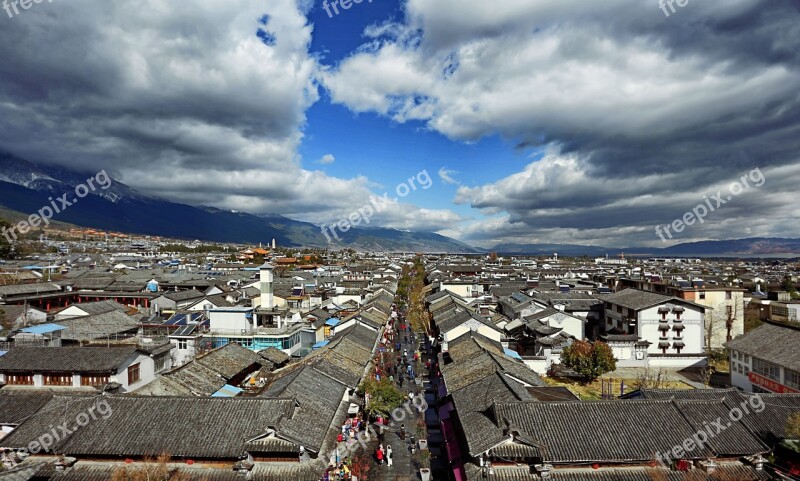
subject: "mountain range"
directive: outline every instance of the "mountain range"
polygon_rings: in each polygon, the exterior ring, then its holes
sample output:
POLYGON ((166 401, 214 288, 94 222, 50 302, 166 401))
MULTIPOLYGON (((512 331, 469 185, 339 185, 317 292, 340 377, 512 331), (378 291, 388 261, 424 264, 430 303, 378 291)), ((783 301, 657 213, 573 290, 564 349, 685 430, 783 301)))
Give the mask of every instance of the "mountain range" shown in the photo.
MULTIPOLYGON (((353 248, 359 250, 382 251, 473 253, 481 251, 460 241, 434 233, 403 231, 382 227, 354 228, 338 234, 341 240, 331 244, 317 225, 274 214, 257 215, 222 210, 210 207, 185 205, 143 194, 118 181, 113 181, 110 187, 104 190, 98 186, 92 193, 56 215, 53 220, 79 226, 135 234, 230 243, 269 243, 273 238, 280 246, 301 247, 353 248)), ((19 217, 25 217, 50 204, 50 198, 57 199, 65 193, 74 194, 76 186, 86 183, 89 176, 60 167, 36 164, 13 155, 0 153, 0 207, 19 213, 19 217)))
MULTIPOLYGON (((782 238, 754 238, 683 243, 664 248, 636 247, 621 248, 571 244, 499 244, 489 249, 480 249, 454 239, 434 233, 406 231, 379 227, 354 227, 346 232, 336 232, 340 239, 330 244, 319 227, 311 223, 291 219, 278 214, 259 215, 177 203, 141 193, 118 181, 113 181, 108 189, 97 188, 87 196, 54 217, 53 221, 85 227, 136 234, 182 239, 232 243, 269 243, 274 238, 279 245, 290 247, 352 248, 365 251, 439 252, 446 253, 483 253, 491 251, 507 255, 525 255, 598 256, 641 255, 664 257, 789 257, 800 255, 800 239, 782 238)), ((0 153, 0 213, 19 220, 50 204, 50 198, 56 199, 66 193, 74 193, 76 186, 86 183, 89 176, 63 167, 35 164, 13 155, 0 153)))
POLYGON ((786 238, 765 238, 761 237, 730 240, 712 240, 678 244, 664 248, 642 247, 635 247, 623 248, 566 244, 499 244, 490 249, 500 254, 513 255, 551 255, 556 253, 562 256, 590 256, 594 257, 607 256, 616 257, 623 254, 627 256, 672 257, 789 257, 800 255, 800 239, 786 238))

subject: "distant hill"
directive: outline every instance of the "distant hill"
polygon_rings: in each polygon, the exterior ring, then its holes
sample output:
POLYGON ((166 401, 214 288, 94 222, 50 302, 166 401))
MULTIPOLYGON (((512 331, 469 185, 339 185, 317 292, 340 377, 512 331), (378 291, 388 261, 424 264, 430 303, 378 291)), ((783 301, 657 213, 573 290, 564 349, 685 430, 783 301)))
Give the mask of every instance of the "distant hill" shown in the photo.
MULTIPOLYGON (((115 180, 108 190, 98 189, 55 216, 54 220, 79 226, 136 234, 219 242, 244 243, 270 242, 274 238, 280 246, 347 247, 362 250, 385 251, 478 252, 475 248, 451 238, 432 233, 409 232, 386 228, 353 228, 341 235, 341 242, 331 245, 315 224, 293 220, 277 214, 258 215, 176 203, 140 193, 115 180)), ((56 198, 67 192, 72 199, 75 186, 86 182, 89 176, 62 168, 34 164, 15 156, 0 153, 0 207, 21 213, 26 216, 50 204, 49 197, 56 198)))
POLYGON ((787 257, 800 255, 800 239, 782 238, 748 238, 732 240, 713 240, 679 244, 664 248, 640 247, 614 248, 598 246, 587 246, 568 244, 500 244, 495 246, 490 250, 503 254, 536 255, 550 255, 557 253, 562 256, 616 256, 622 253, 631 255, 644 254, 659 257, 764 257, 776 256, 787 257))

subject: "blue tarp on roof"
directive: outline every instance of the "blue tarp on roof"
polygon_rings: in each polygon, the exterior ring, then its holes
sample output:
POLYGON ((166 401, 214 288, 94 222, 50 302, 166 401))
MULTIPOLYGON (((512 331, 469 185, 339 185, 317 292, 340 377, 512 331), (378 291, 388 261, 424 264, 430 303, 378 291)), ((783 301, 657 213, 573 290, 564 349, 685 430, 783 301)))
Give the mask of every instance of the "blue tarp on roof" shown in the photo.
POLYGON ((1 356, 5 355, 8 351, 0 351, 0 356, 1 356))
POLYGON ((516 359, 522 360, 521 356, 515 351, 505 348, 504 349, 504 353, 508 356, 513 358, 516 359))
POLYGON ((329 343, 329 340, 325 340, 318 342, 312 346, 312 350, 319 349, 325 346, 329 343))
POLYGON ((226 384, 211 396, 214 397, 234 397, 241 393, 243 389, 230 385, 226 384))
POLYGON ((66 327, 55 324, 44 324, 21 329, 21 332, 33 334, 45 334, 62 330, 66 330, 66 327))
POLYGON ((334 326, 338 325, 341 321, 339 319, 335 318, 330 318, 324 323, 329 326, 334 326))

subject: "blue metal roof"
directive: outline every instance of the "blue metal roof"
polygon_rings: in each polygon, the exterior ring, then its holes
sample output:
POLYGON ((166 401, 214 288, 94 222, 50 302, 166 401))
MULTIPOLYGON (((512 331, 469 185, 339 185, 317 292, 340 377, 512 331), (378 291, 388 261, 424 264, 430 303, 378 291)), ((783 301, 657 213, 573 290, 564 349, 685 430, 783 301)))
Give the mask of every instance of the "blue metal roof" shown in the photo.
POLYGON ((312 350, 319 349, 327 345, 330 341, 328 340, 325 340, 318 342, 312 346, 312 350))
POLYGON ((521 356, 515 351, 505 348, 504 349, 504 353, 508 356, 513 358, 516 359, 522 360, 521 356))
POLYGON ((226 384, 211 396, 214 397, 234 397, 241 393, 243 389, 230 385, 226 384))
POLYGON ((0 351, 0 356, 1 356, 5 355, 8 351, 0 351))
POLYGON ((62 330, 66 330, 66 327, 55 324, 44 324, 21 329, 21 333, 22 332, 33 334, 45 334, 62 330))
POLYGON ((340 322, 340 320, 336 318, 329 318, 325 323, 326 325, 331 326, 335 326, 339 324, 340 322))

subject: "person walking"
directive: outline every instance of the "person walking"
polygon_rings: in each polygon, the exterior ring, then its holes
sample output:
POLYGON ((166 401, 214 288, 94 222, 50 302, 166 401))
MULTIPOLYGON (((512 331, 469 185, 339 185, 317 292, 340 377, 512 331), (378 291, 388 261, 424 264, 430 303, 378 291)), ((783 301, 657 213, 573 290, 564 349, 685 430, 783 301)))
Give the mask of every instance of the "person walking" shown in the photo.
POLYGON ((404 424, 401 424, 400 429, 399 436, 402 441, 405 441, 406 433, 405 427, 404 424))
POLYGON ((393 464, 393 456, 392 449, 391 445, 387 445, 386 450, 386 454, 387 466, 392 466, 393 464))
POLYGON ((383 447, 381 444, 378 449, 376 451, 376 458, 379 464, 379 465, 383 465, 384 453, 383 447))

